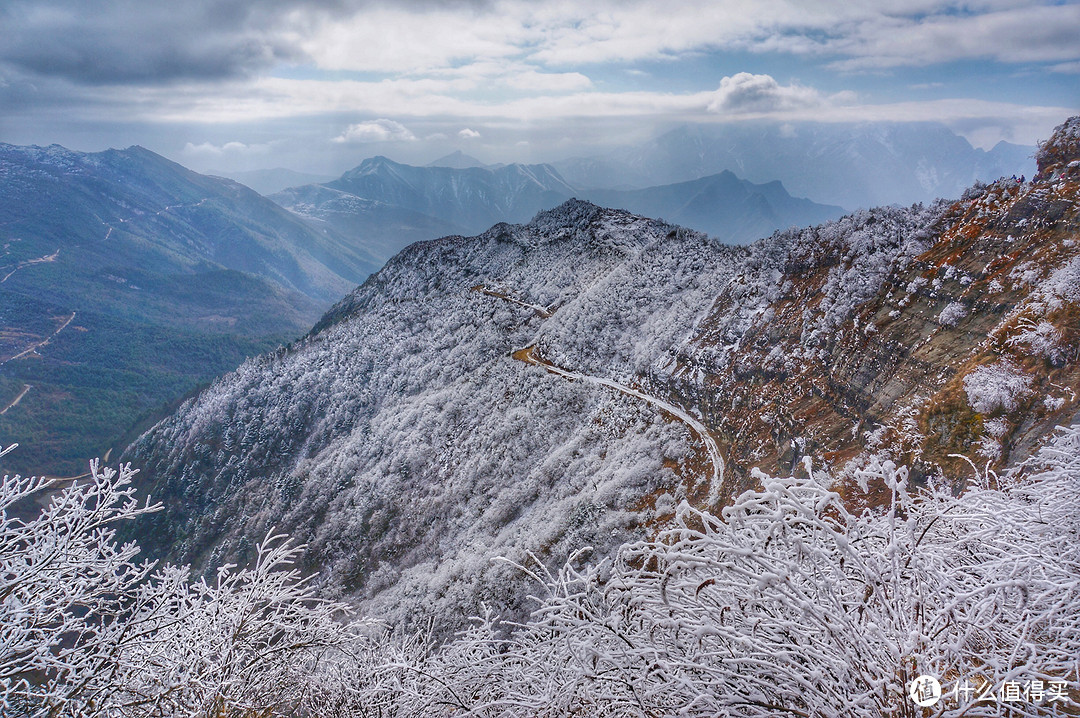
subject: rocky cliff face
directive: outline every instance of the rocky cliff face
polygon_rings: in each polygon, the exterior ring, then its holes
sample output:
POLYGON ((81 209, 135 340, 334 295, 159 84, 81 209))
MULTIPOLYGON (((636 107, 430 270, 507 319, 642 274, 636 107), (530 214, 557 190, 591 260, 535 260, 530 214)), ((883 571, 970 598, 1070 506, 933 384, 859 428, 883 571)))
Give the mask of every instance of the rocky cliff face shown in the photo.
POLYGON ((141 438, 128 452, 167 509, 147 531, 160 549, 184 561, 211 562, 244 555, 271 525, 292 532, 309 544, 307 559, 331 593, 347 593, 390 620, 438 612, 447 631, 484 603, 514 612, 527 592, 521 573, 491 559, 561 561, 585 545, 598 557, 664 523, 680 500, 716 508, 753 481, 753 467, 779 472, 807 470, 802 458, 831 465, 848 502, 873 504, 878 487, 858 485, 853 470, 875 453, 913 464, 922 480, 962 483, 975 474, 961 454, 997 470, 1025 459, 1058 424, 1075 421, 1080 380, 1080 248, 1077 242, 1076 144, 1071 121, 1044 148, 1039 176, 1029 184, 1009 179, 974 188, 957 202, 860 212, 814 228, 781 232, 748 248, 725 247, 691 231, 572 201, 521 226, 499 225, 476 238, 449 238, 411 246, 326 315, 308 338, 285 351, 251 361, 221 380, 141 438))
POLYGON ((790 472, 804 455, 828 463, 843 476, 873 453, 885 451, 923 475, 958 481, 972 473, 961 454, 997 470, 1024 460, 1054 426, 1075 421, 1080 380, 1077 352, 1080 341, 1080 223, 1078 219, 1077 120, 1062 125, 1041 151, 1039 177, 1027 184, 1009 178, 970 189, 961 200, 913 212, 879 209, 850 216, 837 224, 775 236, 754 247, 756 257, 745 279, 722 291, 695 335, 653 379, 677 395, 693 397, 727 449, 730 462, 743 477, 751 467, 790 472), (747 285, 758 304, 747 304, 747 285))

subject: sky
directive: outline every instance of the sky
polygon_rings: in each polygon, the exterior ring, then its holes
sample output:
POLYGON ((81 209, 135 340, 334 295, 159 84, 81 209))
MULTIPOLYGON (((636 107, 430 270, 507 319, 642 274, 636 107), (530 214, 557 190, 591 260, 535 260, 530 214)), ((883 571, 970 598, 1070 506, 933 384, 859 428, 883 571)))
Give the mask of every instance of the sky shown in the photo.
POLYGON ((139 144, 199 171, 240 171, 278 166, 333 176, 376 154, 420 165, 458 149, 485 162, 550 161, 639 142, 682 123, 940 121, 982 148, 1002 140, 1034 145, 1068 116, 1080 113, 1080 2, 894 0, 595 0, 398 0, 173 0, 0 0, 0 143, 62 145, 85 152, 139 144))

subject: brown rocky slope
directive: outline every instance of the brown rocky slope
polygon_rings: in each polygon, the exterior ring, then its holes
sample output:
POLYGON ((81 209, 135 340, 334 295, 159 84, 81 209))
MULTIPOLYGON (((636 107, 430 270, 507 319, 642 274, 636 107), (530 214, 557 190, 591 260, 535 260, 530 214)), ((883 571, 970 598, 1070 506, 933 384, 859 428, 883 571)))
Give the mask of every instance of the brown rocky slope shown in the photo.
MULTIPOLYGON (((650 382, 697 406, 727 451, 729 468, 744 485, 752 467, 779 473, 798 469, 803 456, 825 461, 838 476, 845 477, 874 451, 913 466, 916 476, 937 476, 960 482, 974 473, 962 454, 987 463, 978 469, 999 470, 1024 460, 1055 426, 1077 421, 1080 371, 1080 118, 1073 118, 1058 128, 1038 154, 1039 174, 1029 182, 1006 178, 970 189, 918 237, 897 237, 891 247, 853 247, 849 236, 837 242, 813 229, 797 231, 803 237, 766 240, 792 249, 761 264, 755 279, 730 285, 718 297, 695 335, 650 382), (769 295, 740 327, 740 313, 745 314, 747 284, 769 295)), ((851 220, 871 225, 894 210, 873 210, 851 220)))

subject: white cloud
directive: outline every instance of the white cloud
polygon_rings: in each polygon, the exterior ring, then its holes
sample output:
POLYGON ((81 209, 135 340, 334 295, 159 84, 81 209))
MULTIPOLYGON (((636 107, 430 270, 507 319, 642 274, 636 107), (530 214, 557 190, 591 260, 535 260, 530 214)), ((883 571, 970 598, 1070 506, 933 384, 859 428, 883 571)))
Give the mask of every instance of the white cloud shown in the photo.
POLYGON ((247 144, 235 141, 231 141, 219 146, 209 142, 204 142, 197 145, 188 141, 182 150, 185 155, 209 157, 218 157, 226 155, 242 155, 265 154, 271 149, 271 144, 247 144))
POLYGON ((1054 65, 1049 68, 1052 72, 1067 74, 1080 74, 1080 61, 1061 63, 1054 65))
POLYGON ((714 93, 714 98, 707 106, 708 112, 731 114, 777 112, 820 106, 823 102, 821 95, 814 89, 797 85, 782 86, 770 75, 758 75, 742 72, 732 76, 722 78, 719 89, 714 93))
POLYGON ((536 33, 523 25, 521 12, 484 12, 466 8, 438 10, 419 5, 415 7, 367 6, 349 19, 322 15, 313 16, 301 10, 293 12, 290 26, 298 29, 293 39, 320 67, 326 69, 376 72, 405 73, 449 67, 461 61, 512 57, 519 54, 521 46, 536 39, 536 33))
POLYGON ((475 139, 481 136, 479 132, 468 128, 464 128, 458 132, 458 137, 465 139, 475 139))
POLYGON ((488 59, 450 67, 431 69, 420 75, 401 77, 387 82, 407 83, 410 87, 427 92, 466 92, 479 90, 488 93, 492 91, 505 89, 523 91, 531 93, 554 92, 560 93, 578 91, 591 88, 593 84, 589 77, 579 72, 553 72, 541 71, 529 64, 516 61, 488 59))
POLYGON ((406 141, 416 141, 416 136, 401 123, 387 119, 375 120, 352 124, 339 136, 334 138, 332 142, 341 143, 364 143, 406 141))
POLYGON ((928 101, 863 103, 852 93, 825 94, 812 87, 795 84, 784 85, 767 75, 735 74, 717 90, 693 92, 617 91, 588 90, 569 93, 477 98, 448 91, 423 92, 439 82, 428 78, 373 81, 264 78, 252 82, 217 85, 175 85, 165 88, 100 88, 95 92, 99 102, 88 118, 105 121, 115 117, 119 106, 134 120, 153 122, 221 124, 345 114, 384 118, 355 124, 340 135, 338 142, 407 140, 416 137, 402 122, 424 127, 424 136, 439 132, 453 136, 463 127, 483 126, 516 132, 546 128, 567 122, 616 123, 624 130, 642 123, 708 122, 762 118, 781 122, 916 121, 941 121, 968 137, 983 147, 1002 139, 1028 144, 1042 138, 1066 117, 1076 113, 1076 107, 1026 105, 964 97, 928 101))

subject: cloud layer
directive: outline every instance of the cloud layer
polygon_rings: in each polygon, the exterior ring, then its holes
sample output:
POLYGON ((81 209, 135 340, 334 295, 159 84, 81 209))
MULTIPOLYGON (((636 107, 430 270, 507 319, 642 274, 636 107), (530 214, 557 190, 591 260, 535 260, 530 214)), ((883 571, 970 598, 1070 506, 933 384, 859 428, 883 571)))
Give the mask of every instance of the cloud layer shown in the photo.
MULTIPOLYGON (((1030 141, 1080 106, 1074 79, 1080 68, 1080 0, 914 0, 808 3, 803 0, 687 0, 677 3, 654 0, 542 0, 407 0, 393 4, 371 0, 196 0, 165 4, 132 0, 6 0, 0 14, 0 134, 66 118, 85 126, 124 122, 191 127, 296 121, 320 128, 323 143, 343 145, 418 144, 440 138, 479 145, 502 137, 508 147, 564 135, 611 132, 684 121, 917 119, 946 121, 956 127, 997 128, 998 137, 1030 141)), ((182 144, 185 154, 205 156, 233 141, 254 147, 270 140, 189 130, 182 144)))
MULTIPOLYGON (((321 69, 398 74, 459 70, 518 62, 517 74, 613 62, 630 63, 714 50, 786 53, 795 56, 827 57, 847 68, 921 65, 963 59, 991 59, 1002 62, 1074 62, 1080 59, 1080 5, 1073 2, 902 0, 884 5, 870 0, 820 4, 789 0, 688 0, 676 4, 646 0, 599 0, 589 3, 523 1, 370 3, 347 0, 199 0, 165 4, 130 0, 104 0, 89 6, 82 0, 8 0, 0 10, 5 32, 0 35, 0 61, 30 73, 96 84, 237 77, 287 63, 310 63, 321 69)), ((570 84, 587 81, 576 73, 570 84)))

